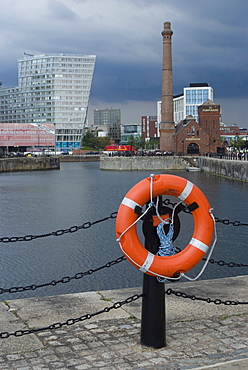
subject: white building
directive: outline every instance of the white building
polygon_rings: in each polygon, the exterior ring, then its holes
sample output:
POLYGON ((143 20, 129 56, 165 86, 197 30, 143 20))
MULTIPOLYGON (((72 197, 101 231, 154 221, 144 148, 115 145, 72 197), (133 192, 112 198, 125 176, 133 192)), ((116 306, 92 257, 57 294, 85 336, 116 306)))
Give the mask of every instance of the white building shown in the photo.
MULTIPOLYGON (((213 88, 207 83, 190 83, 189 87, 185 87, 183 90, 183 94, 173 96, 174 120, 176 126, 180 121, 184 119, 190 115, 194 117, 198 123, 198 107, 208 100, 213 101, 213 88)), ((161 122, 161 100, 157 104, 157 112, 158 122, 161 122)))
POLYGON ((81 140, 85 124, 94 69, 96 56, 94 55, 70 54, 44 54, 40 55, 26 55, 24 59, 18 60, 18 87, 10 88, 0 88, 0 123, 21 123, 40 124, 44 125, 49 124, 53 124, 56 132, 56 146, 59 148, 75 148, 80 147, 81 140))

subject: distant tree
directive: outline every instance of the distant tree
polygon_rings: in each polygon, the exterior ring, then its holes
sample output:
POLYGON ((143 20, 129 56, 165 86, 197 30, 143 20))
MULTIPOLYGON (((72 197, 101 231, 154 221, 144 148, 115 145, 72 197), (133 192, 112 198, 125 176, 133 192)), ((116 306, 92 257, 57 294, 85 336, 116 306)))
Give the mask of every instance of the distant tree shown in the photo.
POLYGON ((155 148, 159 149, 159 141, 155 139, 152 139, 148 141, 148 143, 147 141, 145 145, 146 149, 157 149, 155 148))
POLYGON ((132 134, 129 138, 128 143, 128 145, 130 145, 134 147, 135 147, 135 140, 133 135, 132 134))
POLYGON ((83 145, 99 150, 103 150, 107 145, 110 145, 110 140, 109 136, 105 137, 96 137, 94 134, 94 133, 87 131, 83 137, 82 141, 83 145))
POLYGON ((238 149, 243 149, 245 147, 245 143, 243 139, 238 135, 233 139, 232 139, 230 143, 231 145, 232 146, 238 149))

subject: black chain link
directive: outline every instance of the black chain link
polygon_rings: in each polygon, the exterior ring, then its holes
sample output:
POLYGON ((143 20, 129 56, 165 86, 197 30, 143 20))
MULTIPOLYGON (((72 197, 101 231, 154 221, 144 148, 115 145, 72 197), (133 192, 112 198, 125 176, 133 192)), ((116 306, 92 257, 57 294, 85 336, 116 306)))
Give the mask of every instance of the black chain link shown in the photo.
MULTIPOLYGON (((242 226, 248 226, 248 223, 243 223, 239 221, 231 221, 227 219, 221 219, 217 217, 215 217, 215 222, 217 223, 221 223, 225 225, 242 226)), ((168 205, 170 205, 174 207, 178 204, 170 201, 170 199, 165 199, 164 201, 163 199, 163 204, 168 205)), ((188 209, 186 205, 185 207, 182 211, 186 213, 192 213, 189 208, 188 209)))
POLYGON ((64 229, 60 229, 56 231, 44 234, 36 235, 30 235, 15 237, 4 237, 0 238, 0 243, 9 243, 27 241, 31 241, 35 239, 47 237, 52 236, 61 236, 68 233, 73 233, 79 230, 83 229, 87 229, 94 225, 107 220, 116 218, 117 216, 117 212, 113 212, 110 216, 91 222, 88 221, 81 225, 77 226, 71 226, 70 228, 64 229))
POLYGON ((242 223, 239 221, 231 221, 227 219, 221 219, 217 217, 215 217, 215 222, 217 223, 221 223, 225 225, 241 226, 248 226, 248 223, 242 223))
MULTIPOLYGON (((73 233, 78 231, 79 230, 83 229, 87 229, 94 225, 107 220, 116 218, 117 216, 117 212, 113 212, 110 216, 92 222, 88 221, 81 225, 77 226, 76 225, 66 229, 60 229, 56 231, 44 234, 36 235, 31 235, 33 234, 23 236, 5 237, 1 237, 0 239, 0 243, 9 243, 26 241, 31 241, 35 239, 47 237, 52 236, 60 236, 64 235, 68 233, 73 233)), ((231 221, 227 219, 221 219, 217 217, 214 218, 217 223, 221 223, 225 225, 242 226, 248 226, 248 223, 243 223, 239 221, 231 221)), ((163 200, 163 204, 168 205, 172 205, 173 207, 178 203, 173 203, 168 199, 163 200)), ((191 213, 190 209, 186 206, 183 210, 183 212, 187 213, 191 213)))
MULTIPOLYGON (((239 263, 231 262, 226 262, 222 260, 217 261, 213 259, 210 259, 208 262, 212 264, 216 264, 220 266, 235 267, 248 267, 248 264, 239 263)), ((176 253, 178 253, 182 251, 182 249, 178 247, 174 248, 176 249, 176 253)), ((202 258, 202 260, 206 261, 208 259, 206 258, 202 258)))
POLYGON ((194 295, 192 295, 182 292, 178 291, 174 291, 174 290, 170 288, 165 291, 165 293, 168 295, 174 294, 175 296, 189 299, 193 300, 197 300, 202 301, 209 303, 213 303, 217 305, 223 304, 226 305, 244 305, 248 304, 248 302, 237 301, 231 300, 222 301, 221 299, 215 299, 198 297, 194 295))
MULTIPOLYGON (((0 294, 7 293, 18 293, 45 287, 52 286, 56 286, 57 284, 64 283, 68 283, 73 280, 78 280, 88 275, 92 275, 93 273, 105 268, 109 268, 127 259, 126 258, 125 256, 121 256, 116 259, 106 263, 106 264, 99 267, 95 269, 91 269, 87 271, 83 272, 79 272, 77 273, 73 276, 69 277, 70 276, 65 276, 58 280, 52 280, 51 282, 37 285, 35 284, 28 285, 24 287, 20 286, 18 287, 4 288, 0 288, 0 294)), ((213 263, 215 263, 219 265, 220 266, 237 267, 247 267, 248 265, 248 264, 229 262, 225 262, 221 260, 220 261, 216 261, 210 258, 209 263, 215 264, 213 263)), ((181 249, 177 247, 176 250, 178 254, 181 250, 181 249)), ((207 260, 204 257, 203 260, 207 260)))
MULTIPOLYGON (((209 263, 214 264, 216 264, 220 266, 235 267, 248 267, 248 264, 239 263, 231 262, 226 262, 222 260, 216 261, 213 259, 211 259, 210 258, 209 263)), ((203 260, 206 260, 206 258, 203 258, 203 260)))
MULTIPOLYGON (((95 316, 104 313, 108 312, 113 309, 117 309, 122 307, 124 305, 132 302, 144 296, 143 294, 135 294, 122 301, 117 302, 112 305, 101 310, 90 314, 85 314, 77 318, 73 318, 69 319, 64 322, 58 322, 45 327, 34 329, 17 330, 17 331, 11 333, 7 332, 0 332, 0 339, 5 339, 11 336, 19 337, 24 335, 31 334, 43 331, 49 330, 58 329, 65 325, 69 326, 74 324, 80 322, 90 319, 95 316)), ((169 295, 173 294, 177 297, 180 297, 188 299, 202 301, 208 303, 213 303, 217 305, 223 304, 226 305, 244 305, 248 304, 246 301, 242 301, 228 300, 224 301, 220 299, 215 299, 199 297, 179 291, 175 291, 170 288, 165 291, 165 294, 169 295)))
POLYGON ((37 285, 35 284, 30 285, 23 287, 22 286, 18 287, 4 288, 0 288, 0 294, 7 293, 15 293, 27 291, 31 290, 35 290, 39 288, 51 286, 55 286, 60 283, 67 283, 73 280, 77 280, 82 278, 87 275, 92 275, 93 273, 105 268, 109 268, 127 259, 126 258, 125 256, 122 256, 118 258, 109 262, 108 262, 104 265, 95 269, 91 269, 85 272, 81 272, 77 273, 73 276, 72 277, 66 276, 58 280, 52 280, 51 282, 37 285))
POLYGON ((43 331, 49 330, 58 329, 66 325, 69 326, 79 322, 84 322, 82 321, 88 320, 97 315, 111 311, 112 309, 116 309, 120 308, 124 305, 135 301, 144 295, 142 294, 136 294, 132 296, 131 296, 124 300, 115 303, 111 306, 90 314, 85 314, 77 318, 73 318, 69 319, 64 322, 58 322, 45 327, 34 329, 17 330, 17 331, 11 333, 7 332, 1 332, 0 335, 0 339, 5 339, 10 337, 11 336, 19 337, 24 335, 31 334, 43 331))

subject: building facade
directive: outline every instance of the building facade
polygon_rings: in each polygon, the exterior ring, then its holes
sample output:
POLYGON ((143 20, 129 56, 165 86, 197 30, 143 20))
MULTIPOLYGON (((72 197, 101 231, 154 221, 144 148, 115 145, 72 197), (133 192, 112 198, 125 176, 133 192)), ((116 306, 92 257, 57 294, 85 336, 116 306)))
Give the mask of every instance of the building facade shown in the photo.
POLYGON ((194 118, 198 123, 198 107, 208 100, 213 101, 213 88, 207 83, 190 83, 189 87, 185 87, 183 90, 183 94, 174 96, 173 100, 174 114, 174 121, 176 125, 182 120, 186 118, 186 117, 190 115, 194 117, 194 118))
POLYGON ((156 139, 159 137, 159 132, 157 120, 157 116, 142 116, 141 118, 142 136, 145 140, 156 139))
MULTIPOLYGON (((193 116, 196 121, 198 121, 198 106, 202 105, 205 101, 209 100, 213 100, 214 92, 212 87, 210 87, 208 83, 190 83, 189 87, 185 87, 183 90, 183 94, 175 95, 173 97, 173 114, 174 120, 175 126, 189 115, 193 116)), ((161 123, 161 101, 157 101, 157 112, 158 122, 161 123)))
POLYGON ((176 132, 174 136, 174 141, 175 153, 178 155, 201 155, 221 153, 223 149, 223 145, 220 138, 220 122, 221 112, 220 105, 215 104, 212 100, 207 100, 205 103, 198 107, 198 121, 192 116, 188 116, 176 126, 176 132))
POLYGON ((68 54, 43 54, 41 55, 26 55, 24 59, 18 60, 18 86, 13 88, 0 88, 0 123, 22 123, 36 125, 53 125, 55 130, 56 136, 55 140, 57 148, 76 148, 80 147, 84 127, 86 122, 87 112, 94 70, 96 55, 68 54))
POLYGON ((141 136, 141 125, 139 124, 127 124, 122 126, 121 139, 121 144, 129 144, 132 139, 140 138, 141 136))
POLYGON ((94 112, 94 126, 96 127, 104 125, 106 125, 106 126, 110 139, 114 141, 114 143, 119 144, 121 139, 121 110, 119 109, 95 109, 94 112))

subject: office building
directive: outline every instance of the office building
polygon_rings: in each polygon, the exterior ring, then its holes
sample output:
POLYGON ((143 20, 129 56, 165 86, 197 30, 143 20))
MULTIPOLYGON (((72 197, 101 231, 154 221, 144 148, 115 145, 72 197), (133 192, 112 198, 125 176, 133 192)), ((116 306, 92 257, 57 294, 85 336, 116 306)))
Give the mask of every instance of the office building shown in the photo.
POLYGON ((140 139, 141 135, 141 125, 139 124, 127 124, 122 126, 121 139, 121 144, 129 144, 131 140, 140 139))
POLYGON ((87 112, 96 57, 95 55, 69 54, 44 54, 40 55, 27 55, 22 59, 18 60, 18 86, 13 88, 0 88, 0 123, 21 123, 30 124, 34 126, 44 127, 53 125, 56 133, 56 144, 57 148, 76 148, 80 147, 84 127, 86 122, 87 112))
MULTIPOLYGON (((194 118, 198 123, 198 107, 208 100, 213 101, 213 96, 214 94, 212 86, 211 88, 208 83, 190 83, 189 87, 185 87, 183 90, 183 94, 175 95, 173 97, 173 109, 174 121, 175 125, 176 125, 185 118, 190 115, 194 117, 194 118)), ((157 101, 157 112, 158 122, 161 122, 161 101, 157 101)))
POLYGON ((96 127, 104 125, 106 125, 106 126, 110 139, 114 141, 117 145, 120 141, 121 137, 121 110, 119 109, 114 109, 110 108, 112 109, 95 109, 94 112, 94 126, 96 127))
POLYGON ((213 88, 207 83, 190 83, 189 87, 185 87, 183 90, 183 94, 177 95, 173 97, 174 117, 174 121, 176 125, 182 120, 186 118, 187 116, 191 115, 198 123, 198 107, 208 100, 213 101, 213 88))

